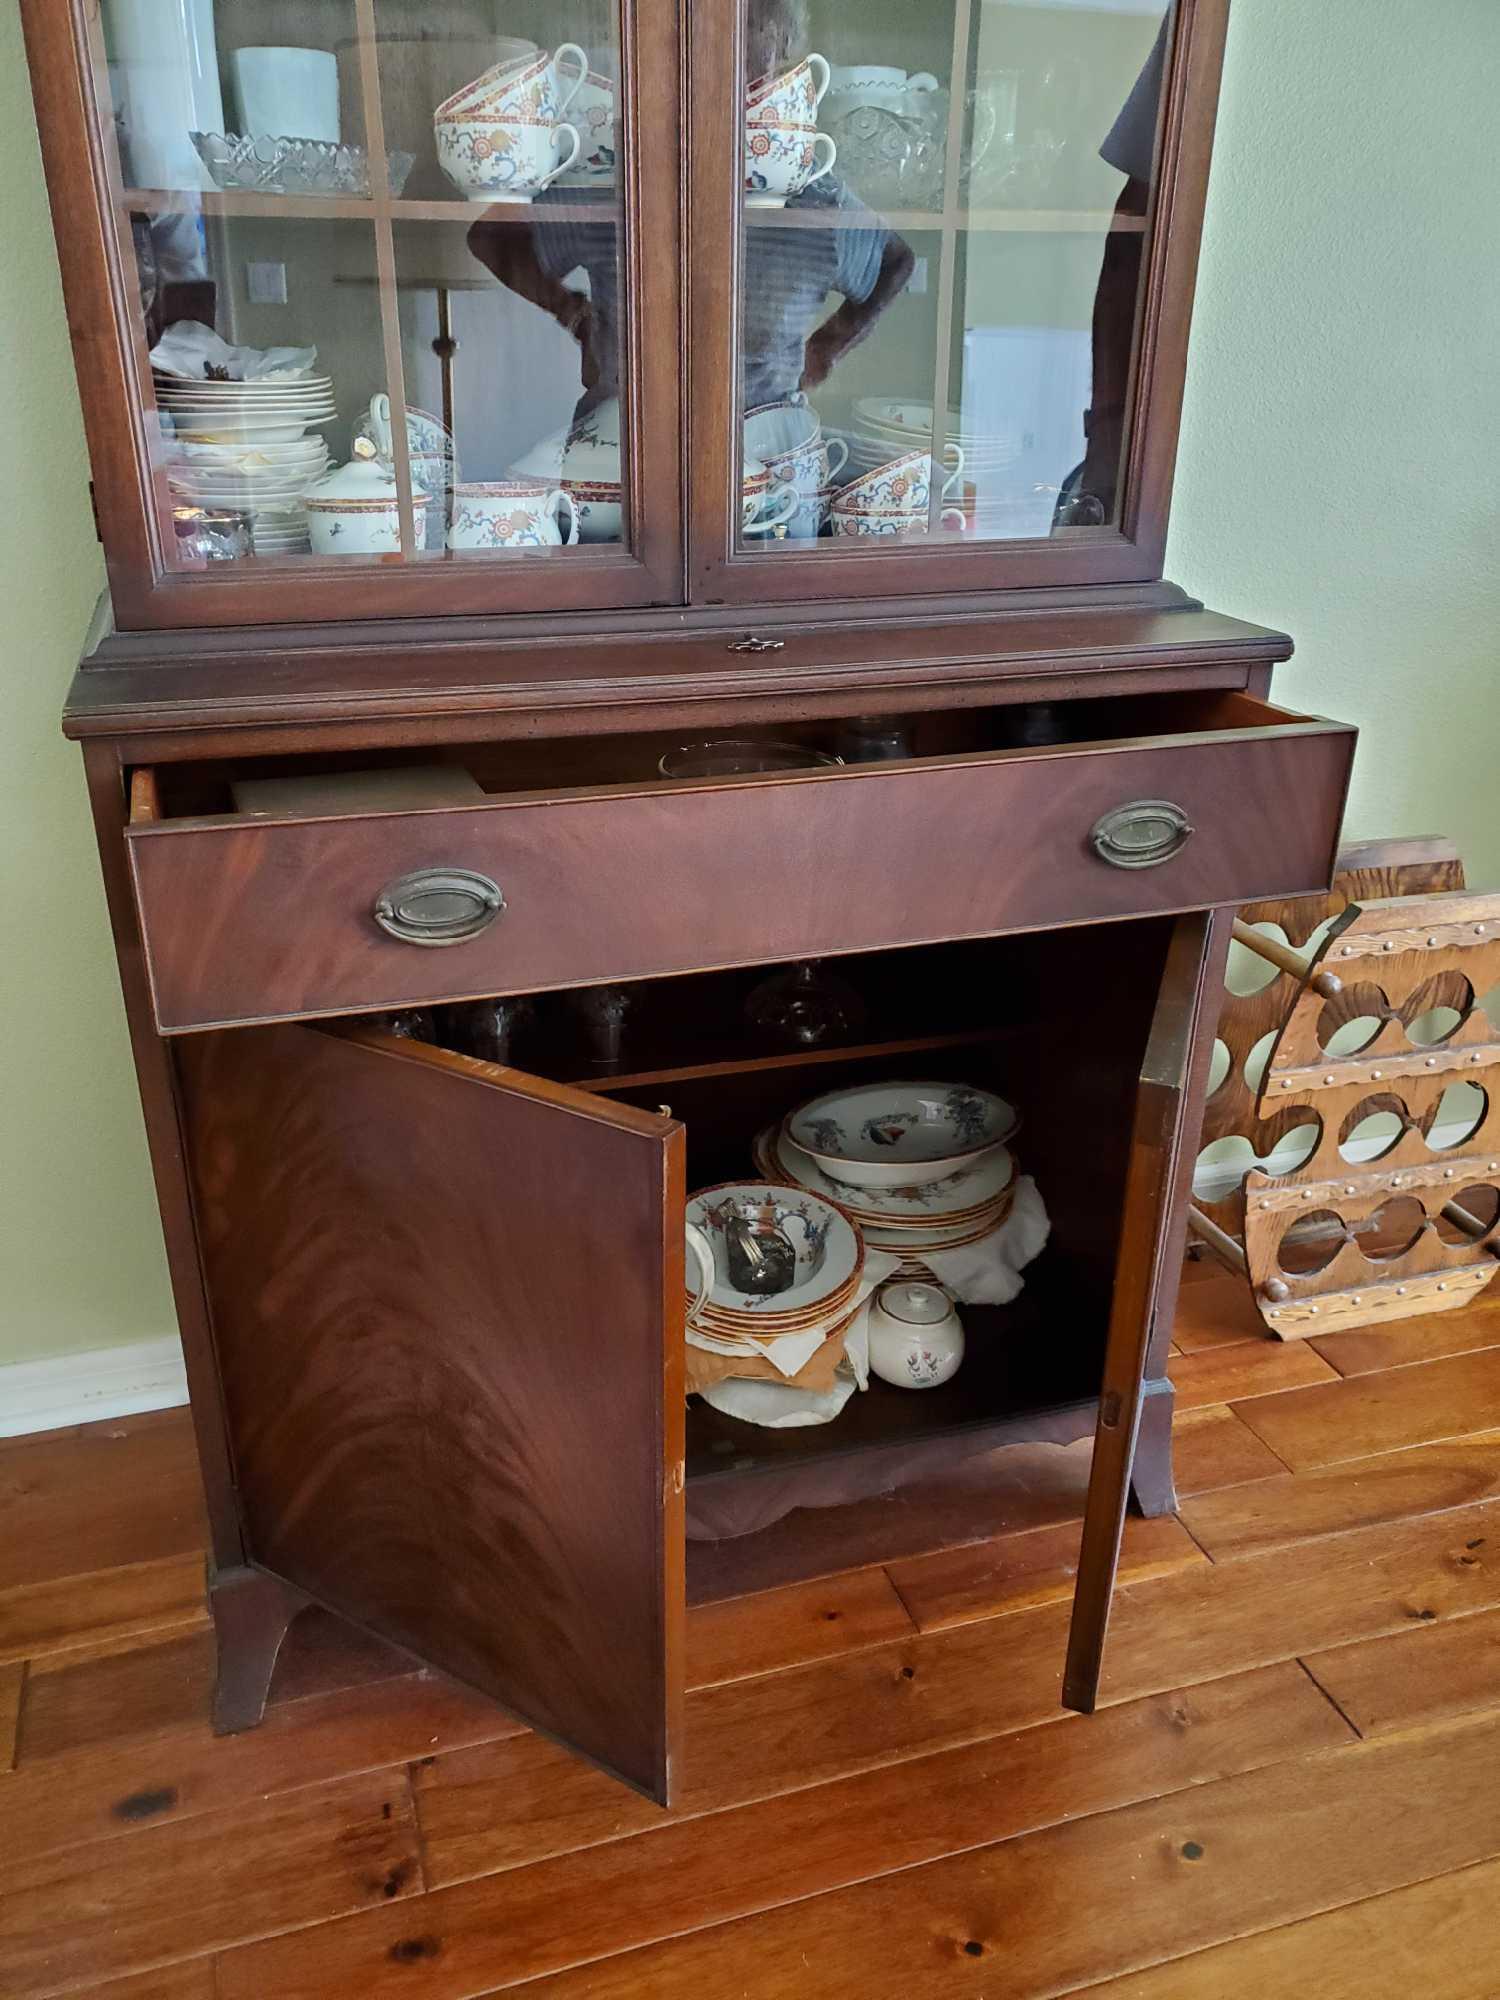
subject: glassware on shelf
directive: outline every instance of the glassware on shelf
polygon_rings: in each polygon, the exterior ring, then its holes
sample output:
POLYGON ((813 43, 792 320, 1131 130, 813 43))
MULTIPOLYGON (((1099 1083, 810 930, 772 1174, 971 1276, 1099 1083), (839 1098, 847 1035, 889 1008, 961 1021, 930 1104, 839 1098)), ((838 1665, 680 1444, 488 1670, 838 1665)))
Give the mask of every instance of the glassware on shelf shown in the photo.
POLYGON ((389 1034, 398 1038, 436 1045, 438 1040, 434 1017, 430 1010, 423 1008, 408 1008, 393 1013, 379 1020, 378 1024, 389 1034))
POLYGON ((901 718, 882 716, 855 716, 840 725, 836 745, 841 761, 848 764, 910 759, 912 753, 909 731, 901 718))
MULTIPOLYGON (((362 146, 295 137, 193 131, 190 138, 219 191, 257 191, 268 194, 366 198, 371 193, 368 157, 362 146)), ((410 152, 392 151, 387 156, 387 176, 390 196, 399 197, 415 160, 410 152)))
POLYGON ((173 509, 172 520, 178 558, 187 563, 241 560, 254 554, 251 515, 238 509, 179 506, 173 509))
POLYGON ((534 1019, 534 1004, 528 996, 504 996, 462 1004, 447 1011, 451 1039, 461 1051, 478 1059, 505 1066, 512 1062, 513 1042, 517 1031, 527 1026, 534 1019))
POLYGON ((783 771, 839 765, 841 757, 790 742, 719 739, 686 744, 664 754, 657 765, 661 776, 672 779, 703 778, 783 771))
POLYGON ((634 995, 628 987, 597 986, 577 990, 569 995, 569 1003, 584 1024, 591 1064, 597 1069, 618 1069, 622 1064, 628 1018, 634 1004, 634 995))
POLYGON ((809 959, 760 983, 745 1000, 745 1016, 752 1026, 783 1046, 811 1048, 849 1038, 859 1030, 868 1015, 864 1001, 849 981, 825 971, 819 961, 809 959))

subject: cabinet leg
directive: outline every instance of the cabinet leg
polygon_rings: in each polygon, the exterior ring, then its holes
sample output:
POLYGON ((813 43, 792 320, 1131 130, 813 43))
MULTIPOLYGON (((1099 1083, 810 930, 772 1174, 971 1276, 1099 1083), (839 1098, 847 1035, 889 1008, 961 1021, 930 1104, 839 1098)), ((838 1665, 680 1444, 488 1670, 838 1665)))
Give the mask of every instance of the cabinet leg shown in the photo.
POLYGON ((1144 1382, 1140 1420, 1131 1479, 1132 1496, 1141 1514, 1151 1518, 1176 1512, 1177 1506, 1172 1457, 1172 1424, 1175 1395, 1172 1383, 1165 1378, 1144 1382))
POLYGON ((266 1572, 251 1568, 217 1571, 210 1592, 217 1642, 217 1674, 212 1725, 216 1734, 232 1734, 255 1727, 261 1722, 278 1655, 292 1621, 311 1602, 305 1593, 266 1572))

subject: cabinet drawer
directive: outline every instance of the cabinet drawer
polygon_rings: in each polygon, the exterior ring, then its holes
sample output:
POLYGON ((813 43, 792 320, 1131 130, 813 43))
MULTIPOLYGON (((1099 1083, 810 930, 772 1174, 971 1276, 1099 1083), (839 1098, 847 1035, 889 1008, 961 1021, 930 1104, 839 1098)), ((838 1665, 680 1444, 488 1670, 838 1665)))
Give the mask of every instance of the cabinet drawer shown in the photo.
POLYGON ((1236 695, 1212 701, 1184 700, 1182 732, 702 783, 681 781, 505 795, 468 805, 329 818, 133 818, 127 837, 157 1021, 163 1031, 360 1011, 1178 911, 1323 889, 1330 880, 1355 732, 1236 695), (436 912, 472 933, 436 949, 402 934, 436 912), (400 885, 425 871, 459 874, 449 891, 408 892, 400 885), (504 908, 471 901, 463 876, 495 885, 504 908))

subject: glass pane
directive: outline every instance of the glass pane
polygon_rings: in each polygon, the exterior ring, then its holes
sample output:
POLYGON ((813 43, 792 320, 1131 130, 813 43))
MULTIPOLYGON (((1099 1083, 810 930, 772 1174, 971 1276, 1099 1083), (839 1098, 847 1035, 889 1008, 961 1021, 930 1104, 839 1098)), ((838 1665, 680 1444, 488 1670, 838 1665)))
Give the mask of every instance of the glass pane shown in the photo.
POLYGON ((119 145, 120 223, 137 269, 160 534, 170 564, 183 567, 355 558, 378 563, 552 557, 581 543, 624 541, 619 407, 624 275, 616 151, 617 0, 485 0, 442 10, 408 0, 103 0, 101 50, 119 145))
POLYGON ((747 58, 740 331, 744 548, 765 549, 883 537, 902 545, 1071 537, 1118 521, 1170 8, 1154 0, 743 0, 747 58))

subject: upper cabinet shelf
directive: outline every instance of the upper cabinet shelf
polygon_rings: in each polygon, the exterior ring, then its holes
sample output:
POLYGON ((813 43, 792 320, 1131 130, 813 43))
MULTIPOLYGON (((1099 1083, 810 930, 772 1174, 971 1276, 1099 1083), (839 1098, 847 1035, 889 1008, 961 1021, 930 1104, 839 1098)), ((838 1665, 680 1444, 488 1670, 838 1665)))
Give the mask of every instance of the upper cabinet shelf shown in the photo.
POLYGON ((117 622, 124 629, 336 623, 375 616, 561 616, 674 606, 835 603, 1159 578, 1226 0, 1145 0, 1133 11, 1066 0, 668 0, 454 0, 102 0, 90 8, 22 0, 117 622))

